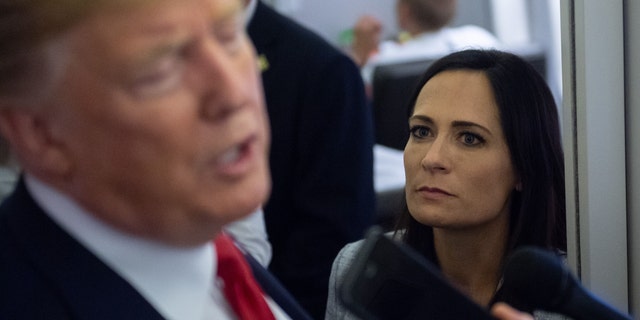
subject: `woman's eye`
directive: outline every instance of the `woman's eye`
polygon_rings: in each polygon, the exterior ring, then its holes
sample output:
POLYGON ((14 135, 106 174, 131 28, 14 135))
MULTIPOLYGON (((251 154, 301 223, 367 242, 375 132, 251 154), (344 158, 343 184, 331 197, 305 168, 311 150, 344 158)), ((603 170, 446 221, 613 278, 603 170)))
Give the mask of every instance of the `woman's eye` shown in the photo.
POLYGON ((411 127, 410 130, 411 135, 417 138, 423 138, 429 136, 431 132, 430 128, 425 126, 413 126, 415 127, 411 127))
POLYGON ((478 135, 473 133, 468 132, 464 132, 463 134, 462 132, 461 138, 462 142, 466 145, 473 146, 480 144, 484 142, 484 139, 478 135))

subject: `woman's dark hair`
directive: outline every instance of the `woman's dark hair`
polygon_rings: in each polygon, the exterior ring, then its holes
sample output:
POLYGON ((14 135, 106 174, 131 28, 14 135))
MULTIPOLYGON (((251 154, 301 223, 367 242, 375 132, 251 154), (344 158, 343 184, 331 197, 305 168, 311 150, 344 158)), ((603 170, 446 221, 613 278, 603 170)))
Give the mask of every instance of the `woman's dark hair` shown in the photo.
MULTIPOLYGON (((502 127, 510 153, 512 162, 522 184, 522 191, 513 191, 510 210, 510 227, 506 255, 522 245, 531 245, 549 249, 566 251, 566 229, 564 164, 557 108, 553 97, 545 81, 537 71, 526 61, 514 54, 493 50, 466 50, 447 55, 433 63, 424 73, 409 103, 408 112, 411 116, 418 96, 423 86, 433 77, 442 72, 454 70, 473 70, 483 72, 490 82, 498 108, 502 127)), ((404 241, 437 263, 433 246, 433 230, 428 226, 422 225, 410 215, 405 202, 405 207, 398 220, 396 231, 403 230, 404 241)))

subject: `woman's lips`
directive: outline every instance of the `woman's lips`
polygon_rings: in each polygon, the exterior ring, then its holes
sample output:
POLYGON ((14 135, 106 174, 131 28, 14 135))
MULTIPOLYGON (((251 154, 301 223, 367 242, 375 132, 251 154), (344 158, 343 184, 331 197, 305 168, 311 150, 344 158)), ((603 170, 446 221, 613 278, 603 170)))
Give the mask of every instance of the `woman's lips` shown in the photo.
POLYGON ((423 196, 424 198, 436 200, 454 196, 452 194, 448 192, 438 188, 428 187, 422 187, 417 190, 419 194, 423 196))

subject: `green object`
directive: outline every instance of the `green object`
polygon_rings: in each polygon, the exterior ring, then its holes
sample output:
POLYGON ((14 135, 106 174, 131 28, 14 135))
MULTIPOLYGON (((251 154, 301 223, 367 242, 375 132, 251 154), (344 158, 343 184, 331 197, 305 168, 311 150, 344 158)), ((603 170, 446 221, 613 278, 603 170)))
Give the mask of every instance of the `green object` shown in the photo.
POLYGON ((353 42, 354 35, 352 27, 348 29, 346 29, 341 32, 340 31, 338 42, 341 47, 346 48, 351 46, 353 42))

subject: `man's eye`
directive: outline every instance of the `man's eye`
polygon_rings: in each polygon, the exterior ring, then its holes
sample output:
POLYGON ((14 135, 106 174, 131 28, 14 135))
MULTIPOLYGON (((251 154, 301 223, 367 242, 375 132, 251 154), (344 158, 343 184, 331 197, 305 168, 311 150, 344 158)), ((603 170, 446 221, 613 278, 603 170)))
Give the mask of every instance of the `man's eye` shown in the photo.
POLYGON ((242 23, 242 19, 238 18, 228 22, 222 25, 215 29, 214 35, 221 45, 229 51, 234 52, 241 47, 242 42, 244 35, 244 27, 242 23))
POLYGON ((218 33, 218 38, 221 43, 226 46, 235 44, 240 38, 240 32, 237 30, 232 30, 228 31, 223 31, 218 33))
POLYGON ((167 57, 149 70, 144 72, 135 78, 133 85, 133 90, 136 95, 143 96, 151 96, 161 94, 175 88, 180 82, 182 78, 182 69, 180 61, 177 57, 167 57))

